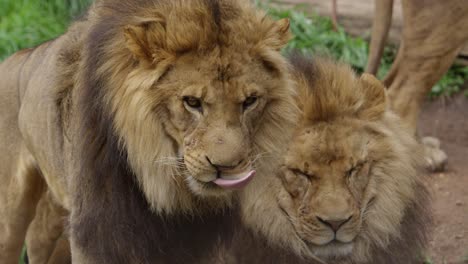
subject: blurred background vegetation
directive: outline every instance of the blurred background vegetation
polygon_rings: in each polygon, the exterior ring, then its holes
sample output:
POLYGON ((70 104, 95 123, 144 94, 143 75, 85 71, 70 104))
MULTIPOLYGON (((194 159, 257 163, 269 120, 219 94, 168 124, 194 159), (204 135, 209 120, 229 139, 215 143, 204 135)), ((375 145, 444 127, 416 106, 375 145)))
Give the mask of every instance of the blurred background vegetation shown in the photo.
POLYGON ((71 21, 76 17, 81 14, 92 1, 90 0, 0 0, 0 61, 14 52, 21 49, 35 46, 43 42, 56 37, 64 32, 71 21))
MULTIPOLYGON (((92 0, 0 0, 0 49, 0 61, 4 59, 16 51, 21 49, 35 46, 43 42, 56 37, 63 33, 71 21, 83 13, 92 0)), ((359 72, 363 71, 366 64, 369 47, 368 42, 361 38, 348 35, 341 27, 335 32, 331 21, 328 17, 322 17, 315 14, 307 14, 301 10, 300 6, 293 9, 282 9, 276 6, 257 0, 257 4, 275 18, 283 18, 287 17, 291 19, 291 29, 295 37, 285 50, 297 49, 305 53, 324 54, 351 64, 359 72)), ((440 96, 450 96, 460 91, 461 87, 468 78, 468 67, 455 64, 432 89, 431 97, 440 96)), ((396 47, 386 46, 381 66, 377 77, 382 78, 389 69, 396 54, 396 47)))
MULTIPOLYGON (((332 22, 329 17, 322 17, 317 15, 303 12, 301 6, 291 9, 283 9, 258 1, 260 6, 266 10, 272 16, 276 18, 290 18, 291 24, 291 28, 294 38, 289 44, 286 50, 297 49, 305 53, 325 54, 339 60, 344 61, 352 65, 354 69, 358 72, 364 71, 367 61, 369 49, 369 43, 365 40, 359 37, 353 37, 346 33, 342 27, 334 32, 332 22)), ((450 69, 433 88, 429 96, 432 98, 440 96, 450 96, 461 91, 462 87, 468 78, 468 67, 454 64, 450 69)), ((397 47, 389 45, 385 47, 379 70, 377 75, 381 80, 389 70, 397 52, 397 47)), ((466 90, 464 95, 468 96, 468 90, 466 90)))
MULTIPOLYGON (((35 46, 43 42, 56 37, 64 32, 71 21, 83 13, 92 0, 0 0, 0 61, 20 49, 35 46)), ((327 17, 321 17, 315 14, 306 14, 298 8, 290 9, 282 9, 267 2, 256 0, 257 4, 275 18, 289 17, 291 21, 291 28, 295 37, 285 50, 298 49, 304 52, 326 54, 335 58, 349 63, 359 72, 363 70, 366 64, 369 47, 368 42, 360 38, 350 36, 341 28, 334 32, 331 20, 327 17)), ((433 87, 431 96, 449 96, 460 91, 462 84, 468 79, 468 66, 454 65, 446 75, 433 87)), ((382 78, 388 70, 396 53, 396 47, 387 46, 385 50, 378 77, 382 78)))

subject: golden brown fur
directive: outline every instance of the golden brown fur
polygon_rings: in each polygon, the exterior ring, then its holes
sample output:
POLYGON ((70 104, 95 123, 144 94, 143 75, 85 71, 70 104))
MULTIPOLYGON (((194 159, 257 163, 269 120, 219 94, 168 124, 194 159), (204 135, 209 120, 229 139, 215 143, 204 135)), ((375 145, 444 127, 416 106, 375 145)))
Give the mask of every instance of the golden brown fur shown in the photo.
MULTIPOLYGON (((236 199, 238 192, 219 188, 211 180, 256 169, 257 175, 250 184, 254 186, 273 175, 270 168, 261 163, 272 163, 285 142, 288 129, 295 120, 294 92, 287 76, 286 62, 278 51, 289 39, 288 20, 274 21, 252 8, 250 1, 220 0, 145 0, 129 1, 103 0, 96 3, 82 20, 71 26, 67 33, 57 39, 30 50, 17 53, 0 65, 0 73, 3 80, 0 89, 0 136, 2 156, 0 162, 0 263, 16 263, 29 224, 32 220, 37 203, 45 191, 50 194, 54 202, 68 210, 73 263, 88 263, 185 263, 199 261, 223 233, 232 216, 229 209, 236 199), (202 104, 194 108, 193 99, 202 104)), ((256 192, 252 187, 247 186, 242 195, 256 192)))
POLYGON ((303 105, 303 114, 302 121, 296 131, 285 159, 282 177, 285 189, 280 198, 280 202, 292 221, 299 236, 308 243, 313 252, 325 261, 332 263, 414 263, 424 249, 428 211, 427 191, 422 182, 420 170, 422 153, 419 146, 408 129, 401 125, 400 121, 389 109, 383 85, 371 75, 365 74, 358 79, 349 66, 325 60, 316 60, 309 73, 302 68, 296 68, 302 87, 301 105, 303 105), (411 235, 405 232, 412 228, 411 235))

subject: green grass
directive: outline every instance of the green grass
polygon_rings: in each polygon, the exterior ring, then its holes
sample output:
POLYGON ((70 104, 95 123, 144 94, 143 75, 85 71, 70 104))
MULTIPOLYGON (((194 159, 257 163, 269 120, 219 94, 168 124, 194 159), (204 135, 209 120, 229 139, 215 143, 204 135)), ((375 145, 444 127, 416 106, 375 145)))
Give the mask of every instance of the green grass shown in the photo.
POLYGON ((29 47, 35 46, 43 42, 54 38, 63 33, 73 18, 82 12, 82 11, 90 2, 90 0, 0 0, 0 60, 1 60, 18 50, 29 47))
MULTIPOLYGON (((0 61, 20 49, 35 46, 43 42, 56 37, 64 32, 72 19, 84 11, 92 0, 0 0, 0 61)), ((314 14, 307 14, 297 9, 281 9, 257 0, 259 6, 267 10, 269 14, 276 18, 291 18, 291 29, 295 37, 289 44, 286 50, 297 49, 307 53, 324 54, 351 64, 359 72, 363 71, 367 61, 369 47, 368 43, 361 38, 351 37, 341 28, 337 31, 333 31, 331 20, 326 17, 321 17, 314 14)), ((430 97, 445 96, 450 96, 460 91, 462 85, 468 78, 468 67, 454 65, 432 89, 430 97)), ((390 46, 385 48, 385 50, 381 66, 377 75, 381 79, 389 69, 394 58, 396 49, 390 46)), ((464 92, 468 97, 468 92, 464 92)))
MULTIPOLYGON (((468 78, 468 67, 464 66, 457 65, 453 65, 450 69, 439 81, 432 89, 430 96, 435 97, 443 95, 444 96, 450 96, 457 93, 461 91, 461 86, 465 83, 468 78)), ((464 93, 468 98, 468 89, 465 89, 464 93)))
MULTIPOLYGON (((331 19, 327 17, 322 17, 315 14, 307 14, 300 10, 301 6, 291 9, 283 9, 266 4, 257 2, 259 6, 266 9, 270 15, 276 18, 290 18, 292 32, 294 37, 285 50, 297 49, 305 53, 326 55, 351 64, 356 71, 360 73, 364 70, 367 61, 369 49, 369 43, 358 37, 353 37, 348 34, 340 27, 337 32, 333 30, 331 19)), ((448 96, 460 92, 462 86, 468 78, 468 66, 453 65, 450 69, 432 89, 429 97, 448 96)), ((378 78, 383 78, 390 68, 396 54, 396 48, 391 46, 385 47, 381 65, 377 74, 378 78)), ((465 90, 464 94, 468 96, 468 90, 465 90)))
POLYGON ((22 250, 21 256, 19 262, 19 264, 25 264, 26 248, 26 246, 24 246, 22 250))
POLYGON ((426 256, 423 261, 423 264, 434 264, 434 263, 430 257, 426 256))

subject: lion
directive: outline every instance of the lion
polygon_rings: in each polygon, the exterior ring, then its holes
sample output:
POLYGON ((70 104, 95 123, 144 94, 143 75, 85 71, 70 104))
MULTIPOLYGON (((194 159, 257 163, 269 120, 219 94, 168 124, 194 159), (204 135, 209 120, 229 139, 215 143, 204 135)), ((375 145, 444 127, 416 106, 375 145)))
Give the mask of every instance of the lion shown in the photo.
POLYGON ((349 66, 324 59, 317 59, 313 62, 303 57, 293 55, 292 60, 300 88, 300 105, 303 112, 285 157, 281 175, 284 189, 279 196, 279 202, 291 221, 297 233, 309 246, 316 256, 329 263, 416 263, 425 248, 430 220, 428 191, 423 183, 421 170, 423 166, 423 151, 411 132, 389 108, 385 87, 373 75, 365 74, 358 78, 349 66))
MULTIPOLYGON (((400 1, 403 12, 404 25, 397 55, 388 74, 384 78, 383 82, 388 88, 391 107, 402 119, 416 135, 417 122, 420 111, 428 93, 453 63, 456 57, 466 44, 468 40, 468 6, 464 0, 450 0, 446 1, 429 0, 425 1, 400 1)), ((385 42, 390 28, 393 9, 393 0, 380 0, 375 2, 375 11, 369 57, 366 71, 373 74, 377 72, 382 55, 385 42)), ((437 139, 430 137, 421 138, 421 142, 425 149, 426 167, 433 171, 440 171, 445 169, 448 157, 440 147, 440 143, 437 139)))
POLYGON ((223 261, 216 260, 211 263, 231 263, 370 264, 418 263, 425 250, 431 222, 430 199, 423 177, 424 159, 423 151, 410 130, 390 108, 383 84, 370 74, 364 74, 359 78, 348 65, 325 58, 311 58, 297 53, 290 56, 291 72, 298 91, 296 99, 301 113, 281 162, 277 168, 276 177, 266 181, 253 183, 248 187, 255 187, 257 192, 243 199, 241 203, 242 221, 234 231, 233 239, 217 253, 223 261))
MULTIPOLYGON (((34 48, 18 52, 0 65, 1 82, 0 89, 0 149, 4 154, 0 159, 0 263, 17 263, 29 224, 33 220, 38 201, 47 193, 57 206, 67 211, 67 221, 73 263, 194 263, 201 259, 225 230, 241 188, 246 192, 254 192, 250 185, 273 176, 269 165, 286 142, 287 135, 296 118, 295 91, 290 81, 286 59, 279 52, 290 38, 288 20, 273 21, 262 12, 255 9, 250 1, 226 0, 146 0, 132 1, 102 0, 96 2, 80 20, 75 22, 64 35, 34 48)), ((28 245, 30 257, 36 247, 28 245)), ((54 238, 49 236, 43 243, 49 244, 54 238)), ((60 238, 61 232, 54 232, 55 240, 60 238)), ((34 226, 42 226, 39 218, 34 226)))

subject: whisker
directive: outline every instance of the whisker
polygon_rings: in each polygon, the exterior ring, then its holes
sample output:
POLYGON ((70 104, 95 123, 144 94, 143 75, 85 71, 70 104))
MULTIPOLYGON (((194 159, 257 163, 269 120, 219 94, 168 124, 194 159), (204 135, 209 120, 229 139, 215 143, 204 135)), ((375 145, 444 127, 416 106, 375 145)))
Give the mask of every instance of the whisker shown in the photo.
POLYGON ((250 160, 248 165, 251 166, 255 166, 255 163, 261 159, 267 158, 269 157, 273 157, 270 152, 261 152, 263 153, 259 153, 253 156, 254 157, 250 160))

